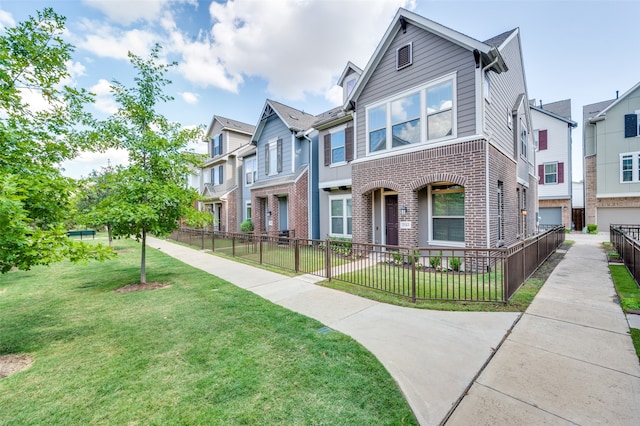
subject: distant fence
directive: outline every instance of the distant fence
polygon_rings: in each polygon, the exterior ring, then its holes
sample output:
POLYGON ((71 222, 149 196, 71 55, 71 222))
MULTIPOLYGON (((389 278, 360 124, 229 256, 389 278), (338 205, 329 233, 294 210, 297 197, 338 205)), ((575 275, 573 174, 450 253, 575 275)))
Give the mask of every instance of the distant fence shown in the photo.
POLYGON ((444 300, 506 302, 525 281, 564 240, 565 230, 560 226, 506 248, 488 249, 446 248, 413 248, 352 242, 343 240, 318 240, 254 234, 238 233, 183 228, 174 232, 169 238, 189 245, 222 253, 226 255, 297 272, 311 274, 405 297, 414 302, 418 300, 444 300))
POLYGON ((640 225, 610 225, 610 240, 625 265, 638 284, 640 285, 640 225))

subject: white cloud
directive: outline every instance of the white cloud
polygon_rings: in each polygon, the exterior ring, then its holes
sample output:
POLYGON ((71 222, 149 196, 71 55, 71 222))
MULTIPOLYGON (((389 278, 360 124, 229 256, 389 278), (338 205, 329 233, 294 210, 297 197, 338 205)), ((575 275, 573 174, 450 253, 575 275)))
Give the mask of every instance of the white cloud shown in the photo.
POLYGON ((117 105, 112 95, 111 90, 111 83, 104 79, 100 79, 97 83, 88 90, 96 95, 94 106, 99 111, 109 114, 114 114, 117 110, 117 105))
POLYGON ((109 25, 84 19, 81 24, 81 31, 86 34, 83 38, 75 43, 79 47, 87 50, 100 57, 128 60, 128 52, 130 51, 139 56, 147 56, 155 43, 161 41, 160 36, 146 29, 134 29, 126 31, 109 25))
POLYGON ((109 164, 113 166, 128 164, 128 153, 126 150, 110 148, 104 152, 84 152, 74 159, 63 162, 61 166, 64 170, 63 175, 77 179, 88 176, 92 170, 99 170, 109 164))
POLYGON ((0 30, 4 30, 6 28, 13 27, 17 24, 16 23, 11 14, 8 12, 0 9, 0 30))
POLYGON ((126 26, 138 21, 146 21, 151 22, 156 21, 169 6, 173 3, 187 3, 197 6, 197 0, 82 0, 85 4, 101 11, 111 20, 120 24, 126 26))
POLYGON ((293 100, 304 98, 305 93, 324 94, 331 91, 337 76, 349 60, 361 66, 365 65, 398 7, 414 7, 412 0, 382 0, 341 2, 338 8, 334 2, 319 0, 273 0, 268 2, 230 1, 224 4, 212 2, 209 9, 214 24, 209 35, 202 35, 197 42, 174 46, 183 51, 183 60, 180 69, 185 78, 205 86, 212 86, 235 92, 243 81, 243 76, 257 76, 268 80, 268 91, 275 96, 293 100))
POLYGON ((188 92, 182 92, 180 94, 183 100, 189 104, 197 104, 198 102, 199 95, 194 93, 188 92))

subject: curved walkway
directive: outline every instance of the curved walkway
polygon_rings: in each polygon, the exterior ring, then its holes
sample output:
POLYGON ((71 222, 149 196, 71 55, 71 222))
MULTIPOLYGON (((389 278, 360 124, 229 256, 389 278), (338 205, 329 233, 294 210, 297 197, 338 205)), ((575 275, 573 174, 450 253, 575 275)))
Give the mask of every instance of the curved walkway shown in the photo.
POLYGON ((226 259, 160 239, 148 238, 148 246, 156 248, 190 265, 206 271, 289 309, 316 319, 328 326, 352 337, 374 354, 396 380, 420 423, 424 425, 440 424, 465 391, 520 315, 515 313, 449 312, 423 310, 394 306, 373 301, 313 284, 322 278, 310 276, 289 277, 226 259))
POLYGON ((616 299, 616 295, 601 243, 610 239, 608 234, 589 235, 572 234, 567 238, 576 241, 562 261, 555 269, 523 316, 488 365, 479 376, 446 425, 591 425, 595 424, 640 425, 640 366, 629 333, 629 324, 616 299))

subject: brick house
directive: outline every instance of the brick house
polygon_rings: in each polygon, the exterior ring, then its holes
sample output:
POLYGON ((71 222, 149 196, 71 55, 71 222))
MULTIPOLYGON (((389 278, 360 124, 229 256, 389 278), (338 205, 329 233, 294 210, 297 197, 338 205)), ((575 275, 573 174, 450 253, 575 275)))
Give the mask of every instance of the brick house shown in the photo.
POLYGON ((539 226, 543 229, 551 226, 562 225, 567 229, 572 229, 572 129, 577 127, 577 123, 571 120, 571 101, 568 99, 551 103, 536 105, 534 99, 530 106, 534 129, 534 143, 537 148, 535 152, 538 171, 539 226))
POLYGON ((275 235, 287 231, 289 235, 301 238, 317 237, 317 200, 318 196, 317 177, 317 157, 313 154, 317 148, 317 134, 312 127, 315 120, 315 116, 271 100, 266 100, 252 140, 255 147, 255 178, 251 185, 251 214, 255 231, 275 235))
POLYGON ((597 224, 599 231, 608 231, 610 224, 640 224, 640 82, 627 92, 614 99, 584 106, 583 111, 584 126, 583 135, 584 168, 585 174, 585 219, 587 224, 597 224))
POLYGON ((238 156, 238 152, 244 147, 249 145, 254 129, 252 125, 219 116, 214 116, 206 133, 205 141, 208 145, 208 158, 202 167, 201 177, 202 181, 201 192, 203 210, 212 212, 214 216, 213 228, 217 230, 238 233, 242 219, 242 198, 240 181, 241 161, 238 156))
POLYGON ((401 8, 397 13, 370 60, 345 99, 342 111, 353 116, 354 142, 353 160, 349 164, 351 175, 352 232, 354 241, 418 247, 439 246, 483 248, 507 245, 534 233, 537 207, 537 185, 531 120, 523 65, 519 29, 508 31, 483 43, 401 8))

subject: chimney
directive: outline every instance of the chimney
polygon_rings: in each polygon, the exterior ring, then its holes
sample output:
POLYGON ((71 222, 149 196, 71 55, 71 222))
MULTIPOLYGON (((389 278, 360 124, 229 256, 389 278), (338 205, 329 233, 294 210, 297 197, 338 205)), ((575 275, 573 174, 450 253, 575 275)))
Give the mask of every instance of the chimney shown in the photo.
POLYGON ((619 97, 619 92, 620 91, 616 90, 616 99, 620 98, 619 97))
POLYGON ((542 99, 540 99, 540 108, 542 108, 542 99))

